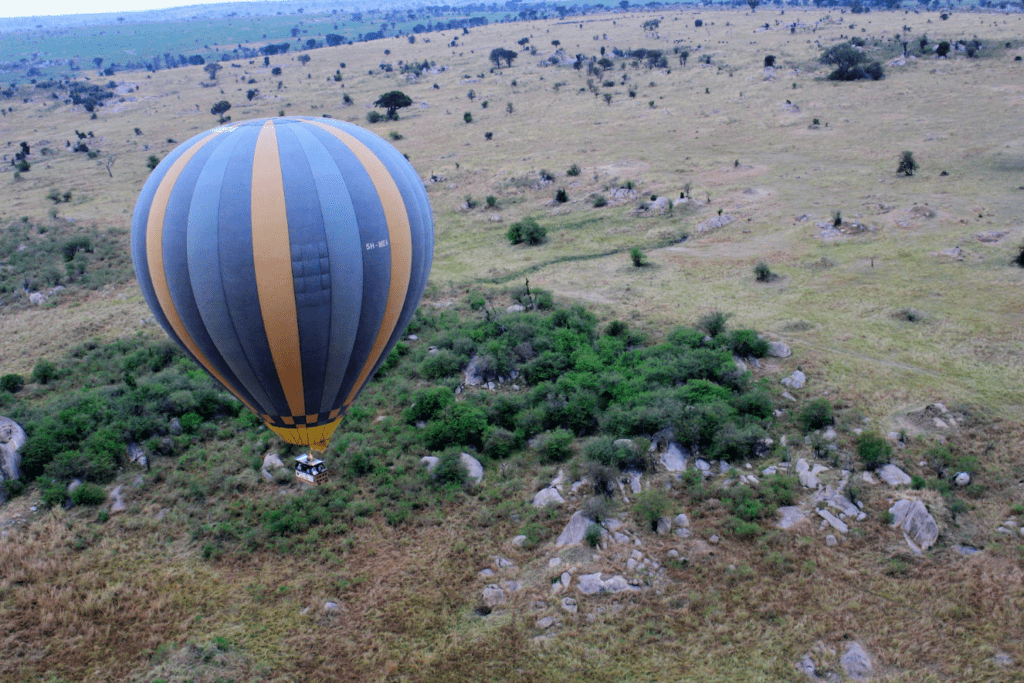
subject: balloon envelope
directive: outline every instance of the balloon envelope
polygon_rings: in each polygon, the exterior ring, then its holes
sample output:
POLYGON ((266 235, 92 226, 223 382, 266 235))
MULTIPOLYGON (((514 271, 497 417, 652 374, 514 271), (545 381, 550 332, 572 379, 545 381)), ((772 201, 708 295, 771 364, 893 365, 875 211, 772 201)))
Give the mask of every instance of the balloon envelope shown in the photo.
POLYGON ((197 362, 287 441, 323 450, 345 412, 397 342, 414 313, 429 275, 433 248, 433 220, 423 183, 403 155, 381 138, 354 125, 326 119, 293 117, 241 121, 199 134, 176 148, 156 167, 140 193, 132 220, 132 255, 137 277, 145 298, 160 325, 197 362))

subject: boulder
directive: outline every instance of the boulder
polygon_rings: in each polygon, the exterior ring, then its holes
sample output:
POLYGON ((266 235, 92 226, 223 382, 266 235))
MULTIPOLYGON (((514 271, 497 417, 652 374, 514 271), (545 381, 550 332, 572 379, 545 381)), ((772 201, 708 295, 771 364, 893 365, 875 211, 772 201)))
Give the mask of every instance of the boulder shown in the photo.
POLYGON ((782 379, 781 383, 791 389, 800 389, 806 384, 806 374, 799 370, 796 370, 789 376, 782 379))
POLYGON ((428 471, 432 471, 436 466, 439 461, 439 458, 435 456, 423 456, 420 460, 421 464, 426 467, 428 471))
POLYGON ((561 604, 561 608, 567 612, 575 614, 578 610, 577 601, 573 598, 567 597, 562 599, 561 604))
POLYGON ((669 534, 672 528, 672 520, 667 517, 663 517, 658 520, 656 528, 656 533, 659 535, 665 535, 669 534))
POLYGON ((690 522, 687 515, 684 513, 679 513, 673 520, 673 524, 678 527, 683 528, 690 528, 690 522))
POLYGON ((179 418, 175 417, 169 421, 169 431, 172 436, 178 436, 183 433, 183 429, 179 418))
POLYGON ((581 511, 574 512, 566 526, 555 542, 556 547, 560 547, 568 545, 576 545, 582 543, 587 527, 595 521, 586 515, 581 511))
POLYGON ((467 365, 464 372, 464 383, 468 386, 478 386, 482 384, 486 381, 486 377, 481 373, 479 368, 481 361, 481 356, 474 356, 467 365))
POLYGON ((542 508, 551 505, 560 505, 565 502, 557 489, 553 487, 547 487, 537 492, 533 498, 532 502, 532 506, 536 508, 542 508))
POLYGON ((122 486, 117 486, 109 493, 109 500, 111 501, 110 512, 112 514, 122 512, 126 509, 126 505, 123 499, 122 486))
POLYGON ((791 356, 792 353, 789 347, 785 344, 781 342, 770 342, 768 346, 768 356, 772 357, 785 358, 791 356))
POLYGON ((722 214, 714 217, 697 225, 697 233, 700 234, 708 233, 725 226, 734 221, 734 218, 728 214, 722 214))
POLYGON ((46 296, 40 292, 33 292, 29 295, 29 299, 32 304, 39 306, 43 305, 46 301, 46 296))
POLYGON ((848 678, 855 681, 861 681, 866 680, 870 677, 872 669, 872 662, 861 644, 853 640, 848 646, 845 653, 841 657, 840 664, 848 678))
POLYGON ((888 510, 893 516, 892 526, 900 528, 904 533, 912 549, 928 550, 936 541, 940 532, 936 522, 923 502, 900 499, 888 510))
POLYGON ((460 460, 467 473, 468 478, 472 480, 474 484, 480 484, 484 475, 482 464, 476 458, 469 454, 464 452, 460 454, 460 460))
POLYGON ((577 587, 580 592, 586 595, 596 594, 601 592, 603 588, 603 583, 600 572, 596 573, 584 574, 579 577, 577 587))
POLYGON ((794 527, 806 519, 806 514, 798 506, 784 506, 778 508, 777 512, 780 518, 776 525, 778 528, 786 530, 794 527))
POLYGON ((493 608, 508 601, 504 591, 499 585, 491 584, 484 588, 482 594, 482 599, 485 606, 489 608, 493 608))
POLYGON ((838 531, 842 534, 848 533, 848 525, 827 510, 820 509, 815 512, 820 516, 834 529, 838 531))
MULTIPOLYGON (((25 432, 19 424, 6 417, 0 417, 0 484, 4 481, 9 479, 13 480, 21 477, 20 467, 22 460, 20 449, 25 443, 27 437, 25 432)), ((0 486, 0 502, 6 501, 6 488, 0 486)))
POLYGON ((126 447, 126 453, 128 461, 140 465, 140 466, 148 469, 149 465, 145 449, 140 445, 133 442, 129 442, 126 447))
POLYGON ((678 442, 672 442, 669 443, 666 449, 661 456, 661 462, 669 472, 679 472, 686 470, 686 462, 690 455, 689 451, 681 446, 678 442))
POLYGON ((959 472, 954 479, 954 483, 958 486, 963 487, 969 485, 971 480, 970 474, 966 472, 959 472))
POLYGON ((285 466, 279 455, 275 452, 271 451, 264 456, 262 469, 269 471, 284 468, 285 466))
POLYGON ((878 474, 880 479, 892 487, 904 486, 912 484, 912 478, 900 468, 892 464, 887 464, 878 470, 878 474))

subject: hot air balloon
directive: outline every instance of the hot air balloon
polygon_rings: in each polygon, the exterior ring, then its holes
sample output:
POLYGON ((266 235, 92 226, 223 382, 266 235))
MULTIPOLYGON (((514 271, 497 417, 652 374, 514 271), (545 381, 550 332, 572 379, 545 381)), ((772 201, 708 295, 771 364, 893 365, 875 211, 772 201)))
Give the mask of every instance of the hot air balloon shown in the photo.
POLYGON ((357 126, 327 119, 289 117, 243 121, 209 130, 180 145, 157 166, 141 191, 132 220, 132 255, 138 282, 157 321, 185 352, 287 442, 323 451, 346 411, 388 355, 410 321, 427 282, 433 252, 433 220, 423 183, 403 155, 383 139, 357 126))

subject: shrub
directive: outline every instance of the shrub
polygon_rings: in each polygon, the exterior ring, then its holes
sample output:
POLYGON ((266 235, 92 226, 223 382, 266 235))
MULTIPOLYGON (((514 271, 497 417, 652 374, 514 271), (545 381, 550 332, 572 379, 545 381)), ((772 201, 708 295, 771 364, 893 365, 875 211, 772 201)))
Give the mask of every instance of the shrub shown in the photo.
POLYGON ((569 459, 572 455, 572 446, 574 439, 573 434, 567 430, 563 429, 556 429, 539 436, 537 449, 546 461, 556 463, 563 462, 569 459))
POLYGON ((774 67, 776 59, 775 55, 766 55, 764 58, 764 67, 768 68, 769 67, 774 67))
POLYGON ((485 199, 486 206, 492 209, 497 207, 497 198, 492 195, 488 195, 485 199))
POLYGON ((159 164, 160 160, 157 156, 153 155, 149 155, 147 162, 147 168, 150 170, 154 170, 159 164))
POLYGON ((437 486, 445 487, 450 485, 461 487, 465 485, 468 480, 468 474, 464 466, 461 461, 460 455, 457 451, 453 450, 441 455, 436 465, 431 472, 433 481, 437 486))
POLYGON ((657 529, 658 521, 669 513, 670 501, 664 490, 658 489, 648 489, 637 494, 635 498, 634 511, 639 518, 648 522, 651 532, 657 529))
POLYGON ((193 412, 189 412, 181 416, 180 420, 183 431, 190 434, 195 432, 203 421, 203 417, 197 413, 193 412))
POLYGON ((40 490, 40 497, 43 504, 47 507, 61 507, 67 499, 66 487, 63 482, 53 477, 46 477, 37 480, 40 490))
POLYGON ((892 447, 882 436, 874 432, 864 432, 857 437, 855 444, 856 450, 866 469, 873 470, 889 462, 892 452, 892 447))
POLYGON ((587 527, 584 534, 584 541, 592 548, 596 548, 601 541, 603 529, 598 523, 590 523, 587 527))
POLYGON ((716 310, 706 314, 699 319, 697 323, 697 328, 712 337, 717 337, 725 331, 727 321, 731 316, 731 314, 726 314, 716 310))
POLYGON ((482 439, 487 427, 487 419, 486 414, 482 409, 463 402, 459 402, 449 405, 443 412, 438 420, 431 422, 425 431, 425 443, 430 450, 436 451, 455 446, 470 446, 478 448, 482 447, 482 439))
POLYGON ((1019 267, 1024 268, 1024 246, 1021 246, 1017 254, 1011 262, 1019 267))
POLYGON ((107 499, 107 493, 101 486, 87 482, 82 484, 73 490, 71 494, 71 500, 75 505, 90 506, 95 506, 103 504, 107 499))
POLYGON ((946 57, 949 53, 951 49, 951 45, 948 41, 942 40, 938 45, 935 53, 938 57, 942 58, 946 57))
POLYGON ((458 355, 447 349, 440 349, 435 353, 429 353, 419 366, 419 372, 425 379, 432 380, 436 380, 449 376, 458 372, 464 363, 464 359, 458 355))
POLYGON ((493 427, 488 433, 484 441, 484 452, 492 457, 500 459, 504 459, 508 457, 522 446, 522 440, 519 435, 506 429, 499 427, 493 427))
POLYGON ((15 393, 21 390, 24 385, 24 378, 18 374, 11 373, 0 376, 0 389, 11 393, 15 393))
POLYGON ((833 406, 826 398, 817 398, 807 403, 802 409, 799 416, 799 420, 805 432, 806 433, 826 427, 833 423, 833 406))
POLYGON ((761 339, 755 331, 751 330, 735 330, 729 334, 729 345, 733 354, 743 357, 748 357, 763 358, 768 354, 769 343, 766 339, 761 339))
POLYGON ((413 395, 413 403, 402 412, 402 417, 407 423, 412 424, 420 420, 427 421, 435 419, 450 405, 455 401, 454 394, 450 388, 442 386, 420 390, 413 395))
POLYGON ((755 265, 754 270, 757 282, 767 282, 771 281, 773 275, 769 267, 765 262, 761 261, 755 265))
POLYGON ((605 196, 600 194, 594 194, 592 197, 592 204, 594 208, 599 208, 603 207, 607 205, 607 200, 605 196))
POLYGON ((383 121, 387 117, 379 111, 373 110, 366 114, 366 119, 368 123, 373 124, 383 121))
POLYGON ((546 229, 538 224, 536 220, 530 216, 522 220, 512 224, 506 233, 506 237, 512 245, 525 242, 529 245, 533 246, 541 244, 546 240, 546 229))
POLYGON ((918 168, 918 164, 914 158, 912 151, 903 151, 900 156, 897 173, 906 175, 911 177, 918 168))
POLYGON ((555 197, 555 202, 560 204, 568 202, 568 196, 566 190, 560 187, 556 192, 555 197))
POLYGON ((468 123, 472 123, 473 119, 472 113, 467 111, 468 112, 464 112, 463 118, 465 123, 470 124, 468 123))
POLYGON ((566 175, 574 177, 580 175, 581 171, 580 167, 575 163, 570 166, 571 167, 567 170, 566 175))
POLYGON ((639 268, 644 266, 646 257, 642 250, 638 247, 633 247, 630 251, 630 256, 633 266, 639 268))

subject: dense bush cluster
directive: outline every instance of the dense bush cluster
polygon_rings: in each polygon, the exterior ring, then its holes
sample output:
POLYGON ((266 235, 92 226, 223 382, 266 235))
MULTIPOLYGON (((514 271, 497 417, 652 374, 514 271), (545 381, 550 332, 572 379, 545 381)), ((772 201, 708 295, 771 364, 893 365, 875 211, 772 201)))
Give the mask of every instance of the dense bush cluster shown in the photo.
POLYGON ((884 78, 884 69, 879 61, 870 62, 865 54, 856 46, 849 42, 845 42, 831 47, 825 50, 820 59, 822 63, 836 67, 828 76, 829 80, 845 81, 860 80, 879 80, 884 78))

